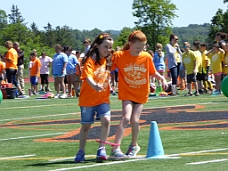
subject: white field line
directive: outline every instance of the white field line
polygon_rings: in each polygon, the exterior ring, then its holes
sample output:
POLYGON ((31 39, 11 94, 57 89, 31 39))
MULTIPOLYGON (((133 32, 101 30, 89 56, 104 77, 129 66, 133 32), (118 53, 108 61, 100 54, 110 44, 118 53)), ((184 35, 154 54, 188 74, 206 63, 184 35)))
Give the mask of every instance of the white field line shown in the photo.
POLYGON ((228 161, 228 159, 217 159, 215 160, 204 161, 198 162, 186 163, 186 165, 198 165, 203 164, 214 163, 221 162, 228 161))
POLYGON ((116 161, 108 163, 103 163, 95 164, 87 166, 79 166, 67 168, 63 168, 52 170, 49 171, 58 171, 73 170, 87 168, 95 167, 99 166, 103 166, 117 164, 132 162, 140 161, 143 160, 147 160, 147 158, 144 158, 140 159, 127 160, 123 161, 116 161))
POLYGON ((17 156, 5 157, 0 157, 0 160, 12 159, 17 158, 23 158, 32 157, 36 156, 36 154, 32 154, 30 155, 17 156))
MULTIPOLYGON (((50 162, 62 161, 72 159, 76 158, 74 157, 64 157, 66 158, 62 158, 52 159, 48 161, 50 162)), ((85 158, 89 158, 96 157, 96 155, 86 155, 85 158)))
POLYGON ((1 110, 5 110, 20 109, 35 108, 45 107, 60 106, 71 106, 76 105, 77 107, 77 104, 75 103, 69 103, 65 104, 57 104, 43 105, 31 106, 17 107, 2 108, 1 109, 1 110))
POLYGON ((0 120, 0 122, 4 121, 17 120, 32 119, 44 118, 56 116, 61 116, 70 115, 79 114, 79 112, 74 112, 76 113, 71 113, 59 114, 49 115, 41 116, 27 117, 18 118, 6 119, 0 120))
POLYGON ((176 154, 167 155, 170 157, 178 156, 192 154, 198 154, 212 152, 224 151, 228 150, 228 148, 222 148, 220 149, 206 150, 191 152, 189 152, 176 154))
POLYGON ((25 139, 39 137, 43 137, 47 136, 58 135, 64 134, 67 132, 59 132, 59 133, 45 134, 36 135, 30 136, 19 137, 4 139, 0 139, 0 142, 3 141, 16 140, 21 139, 25 139))

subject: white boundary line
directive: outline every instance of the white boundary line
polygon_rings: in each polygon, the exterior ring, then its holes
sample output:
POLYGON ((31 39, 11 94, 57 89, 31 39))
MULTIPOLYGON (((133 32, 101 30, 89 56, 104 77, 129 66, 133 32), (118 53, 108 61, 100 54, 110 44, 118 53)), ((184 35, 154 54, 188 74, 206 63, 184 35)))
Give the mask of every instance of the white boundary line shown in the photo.
POLYGON ((186 163, 186 165, 196 165, 205 164, 212 163, 221 162, 228 161, 227 157, 226 159, 218 159, 214 160, 204 161, 198 162, 186 163))
POLYGON ((76 113, 72 113, 60 114, 49 115, 41 116, 27 117, 18 118, 6 119, 0 120, 0 122, 4 121, 17 120, 32 119, 43 118, 55 116, 61 116, 70 115, 79 114, 79 112, 74 112, 76 113))
POLYGON ((30 155, 17 156, 7 157, 0 157, 0 160, 12 159, 19 158, 23 158, 32 157, 36 156, 36 154, 32 154, 30 155))
POLYGON ((22 139, 32 138, 39 137, 43 137, 47 136, 58 135, 68 133, 66 132, 59 132, 59 133, 45 134, 35 135, 31 136, 19 137, 4 139, 0 139, 0 142, 3 141, 15 140, 22 139))

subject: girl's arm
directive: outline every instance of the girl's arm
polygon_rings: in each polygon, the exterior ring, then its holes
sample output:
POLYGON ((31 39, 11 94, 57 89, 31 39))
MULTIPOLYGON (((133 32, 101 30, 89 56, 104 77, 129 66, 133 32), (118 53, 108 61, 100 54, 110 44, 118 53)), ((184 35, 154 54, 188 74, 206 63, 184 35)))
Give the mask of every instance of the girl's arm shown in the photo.
POLYGON ((207 57, 211 52, 212 54, 212 50, 214 49, 209 50, 206 54, 207 57))
POLYGON ((100 85, 96 83, 92 77, 87 77, 86 80, 91 87, 97 91, 98 91, 98 92, 103 90, 104 89, 103 86, 100 85))
POLYGON ((164 76, 161 76, 157 71, 153 74, 151 74, 151 76, 157 78, 159 80, 161 80, 163 89, 165 90, 169 87, 168 86, 167 82, 164 76))
POLYGON ((65 68, 66 70, 67 63, 68 62, 64 62, 64 64, 62 69, 62 73, 63 75, 65 68))

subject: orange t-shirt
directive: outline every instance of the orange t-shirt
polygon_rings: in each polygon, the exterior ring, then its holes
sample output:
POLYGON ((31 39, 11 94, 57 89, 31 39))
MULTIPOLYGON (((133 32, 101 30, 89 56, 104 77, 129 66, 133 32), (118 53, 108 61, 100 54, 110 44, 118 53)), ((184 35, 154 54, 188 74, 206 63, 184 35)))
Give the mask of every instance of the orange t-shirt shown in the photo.
POLYGON ((79 106, 84 106, 89 107, 96 106, 103 103, 107 103, 110 104, 109 95, 110 97, 110 89, 109 82, 110 72, 106 70, 106 59, 104 58, 101 59, 100 62, 101 65, 97 64, 98 65, 95 65, 95 61, 91 58, 87 58, 86 62, 82 71, 81 78, 82 82, 82 86, 80 92, 79 102, 79 106), (100 92, 98 92, 90 86, 86 80, 87 77, 93 78, 93 80, 97 83, 102 84, 104 88, 104 90, 100 92))
POLYGON ((6 65, 6 69, 17 69, 18 58, 18 54, 16 50, 13 48, 11 48, 11 50, 10 48, 6 54, 6 61, 5 60, 6 65), (12 60, 9 62, 7 60, 8 59, 12 60))
MULTIPOLYGON (((5 66, 4 63, 2 61, 0 61, 0 74, 3 73, 3 71, 5 70, 5 66)), ((0 75, 1 76, 1 75, 0 75)))
POLYGON ((80 76, 79 68, 77 67, 80 67, 81 71, 82 69, 81 62, 82 64, 82 58, 78 58, 79 66, 77 65, 76 68, 76 75, 79 75, 80 76))
POLYGON ((127 51, 118 51, 114 53, 113 58, 113 63, 112 70, 118 68, 118 94, 119 100, 128 100, 142 104, 146 103, 148 100, 149 90, 150 84, 150 74, 154 74, 156 71, 155 67, 151 59, 151 58, 150 54, 146 52, 140 52, 142 53, 138 56, 133 56, 131 55, 129 50, 125 50, 127 51))
POLYGON ((30 61, 32 62, 31 65, 30 72, 30 76, 38 76, 39 78, 40 74, 40 68, 42 65, 39 59, 37 57, 34 61, 30 61))

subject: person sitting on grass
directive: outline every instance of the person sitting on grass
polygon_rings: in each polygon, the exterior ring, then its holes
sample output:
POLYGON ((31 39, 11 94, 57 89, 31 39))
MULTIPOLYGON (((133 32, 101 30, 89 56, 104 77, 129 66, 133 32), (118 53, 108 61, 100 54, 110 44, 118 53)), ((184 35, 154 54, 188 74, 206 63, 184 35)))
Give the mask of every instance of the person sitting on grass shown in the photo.
POLYGON ((31 52, 33 53, 30 53, 30 78, 31 86, 31 90, 34 95, 38 93, 38 89, 37 87, 38 83, 38 79, 40 75, 40 70, 41 66, 42 66, 40 61, 37 57, 37 54, 35 52, 31 52))

